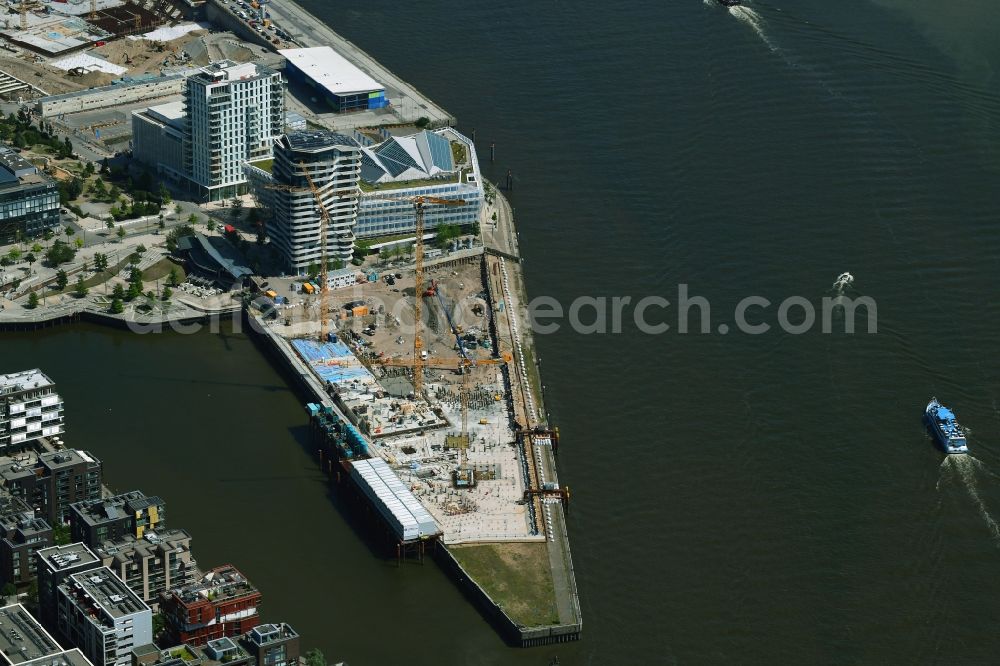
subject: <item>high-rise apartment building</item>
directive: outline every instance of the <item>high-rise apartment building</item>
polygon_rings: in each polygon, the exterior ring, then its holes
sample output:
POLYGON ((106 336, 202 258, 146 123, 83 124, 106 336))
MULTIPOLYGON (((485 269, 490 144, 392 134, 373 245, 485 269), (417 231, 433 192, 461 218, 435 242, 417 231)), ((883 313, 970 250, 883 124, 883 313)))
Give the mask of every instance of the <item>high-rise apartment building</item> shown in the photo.
POLYGON ((68 515, 73 540, 82 542, 93 548, 101 545, 105 542, 117 540, 127 536, 141 539, 145 532, 164 528, 166 520, 165 502, 157 496, 146 496, 143 492, 136 490, 106 498, 96 498, 74 503, 70 508, 68 515))
POLYGON ((352 258, 355 238, 353 230, 357 218, 361 161, 361 151, 356 141, 347 136, 327 131, 308 130, 288 133, 276 141, 271 174, 248 165, 248 173, 258 190, 258 197, 272 209, 273 217, 268 229, 271 240, 282 254, 291 272, 301 275, 320 265, 322 258, 322 229, 320 208, 311 188, 317 188, 329 219, 326 242, 328 261, 348 262, 352 258))
POLYGON ((49 437, 63 434, 63 400, 56 391, 53 381, 38 369, 0 375, 0 452, 11 448, 22 447, 41 437, 49 437))
POLYGON ((86 451, 75 450, 60 450, 39 454, 35 460, 6 462, 0 466, 0 483, 12 495, 21 499, 52 526, 67 522, 71 503, 100 498, 102 483, 102 463, 86 451))
POLYGON ((131 666, 132 649, 152 642, 152 614, 150 609, 125 583, 109 570, 104 567, 72 574, 57 587, 57 632, 68 642, 79 649, 97 666, 131 666))
POLYGON ((224 60, 205 67, 187 79, 184 96, 185 114, 184 171, 198 190, 201 198, 213 202, 246 192, 246 176, 242 164, 271 158, 273 141, 282 133, 284 118, 284 90, 280 74, 255 63, 237 64, 224 60))

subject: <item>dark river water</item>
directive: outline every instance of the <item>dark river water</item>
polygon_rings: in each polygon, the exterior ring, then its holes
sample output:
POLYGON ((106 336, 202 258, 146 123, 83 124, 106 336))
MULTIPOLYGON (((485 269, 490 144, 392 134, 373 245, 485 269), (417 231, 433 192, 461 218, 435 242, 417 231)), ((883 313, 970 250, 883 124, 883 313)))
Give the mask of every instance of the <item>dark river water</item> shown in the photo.
POLYGON ((202 567, 233 561, 263 589, 265 617, 289 622, 329 657, 357 664, 545 664, 556 654, 563 664, 714 663, 988 663, 1000 652, 996 623, 1000 602, 1000 318, 996 284, 1000 274, 1000 79, 1000 16, 995 2, 917 0, 756 2, 732 11, 702 0, 614 3, 590 0, 487 3, 314 2, 305 5, 457 116, 464 132, 476 131, 482 157, 496 140, 498 160, 485 171, 498 179, 511 168, 529 291, 568 304, 578 297, 662 297, 676 303, 679 284, 710 302, 709 333, 679 333, 676 308, 649 310, 672 329, 657 336, 641 332, 627 313, 621 332, 584 335, 566 327, 537 339, 552 420, 561 427, 560 475, 574 490, 569 524, 585 622, 583 641, 528 650, 508 649, 435 565, 397 567, 377 557, 340 512, 302 445, 305 418, 300 402, 250 340, 240 335, 136 336, 86 326, 0 338, 0 369, 41 366, 58 382, 67 402, 68 442, 101 456, 111 486, 160 494, 168 500, 169 523, 189 529, 202 567), (792 296, 818 305, 844 270, 857 278, 847 294, 877 303, 877 333, 845 334, 843 314, 800 335, 781 330, 777 304, 792 296), (970 432, 971 457, 944 460, 921 423, 923 406, 934 395, 954 408, 970 432), (756 336, 736 331, 736 306, 749 295, 769 300, 750 317, 772 329, 756 336))

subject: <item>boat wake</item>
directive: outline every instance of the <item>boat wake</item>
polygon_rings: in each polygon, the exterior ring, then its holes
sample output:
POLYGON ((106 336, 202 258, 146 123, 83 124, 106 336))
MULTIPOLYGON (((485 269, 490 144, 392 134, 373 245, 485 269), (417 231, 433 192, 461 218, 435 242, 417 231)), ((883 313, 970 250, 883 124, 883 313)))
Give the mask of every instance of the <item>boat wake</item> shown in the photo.
POLYGON ((778 51, 778 47, 774 44, 766 32, 764 19, 755 11, 748 7, 739 5, 728 8, 730 15, 748 24, 772 51, 778 51))
POLYGON ((848 272, 844 272, 838 276, 833 284, 832 289, 836 294, 841 295, 850 287, 851 287, 854 281, 854 277, 848 272))
MULTIPOLYGON (((941 466, 943 479, 950 475, 956 477, 964 487, 981 515, 995 542, 1000 546, 1000 526, 988 510, 978 491, 978 477, 983 473, 989 473, 981 462, 969 454, 953 454, 946 456, 941 466)), ((940 479, 937 487, 940 488, 940 479)))

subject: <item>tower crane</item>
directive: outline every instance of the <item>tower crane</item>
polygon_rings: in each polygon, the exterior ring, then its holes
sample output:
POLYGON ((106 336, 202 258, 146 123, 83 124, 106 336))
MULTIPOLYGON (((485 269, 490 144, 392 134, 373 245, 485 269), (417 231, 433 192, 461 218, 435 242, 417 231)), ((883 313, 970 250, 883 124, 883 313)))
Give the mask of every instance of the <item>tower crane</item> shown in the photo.
POLYGON ((35 0, 21 0, 19 4, 20 22, 20 28, 23 32, 28 29, 28 22, 27 15, 28 11, 38 8, 41 5, 35 0))
POLYGON ((422 366, 427 363, 422 355, 423 351, 421 301, 424 292, 423 285, 423 268, 424 250, 423 243, 425 206, 430 205, 456 206, 465 205, 466 201, 462 199, 445 199, 427 196, 419 196, 406 198, 389 198, 385 200, 411 202, 415 208, 415 236, 414 251, 415 263, 414 270, 415 274, 414 295, 414 340, 412 366, 414 375, 414 393, 418 398, 422 394, 423 380, 422 366))
MULTIPOLYGON (((320 243, 321 247, 320 296, 319 314, 320 318, 320 341, 326 341, 328 333, 328 328, 326 316, 328 311, 329 297, 328 269, 329 265, 328 249, 327 245, 330 220, 329 213, 323 201, 321 187, 317 186, 308 171, 304 161, 298 161, 308 185, 306 188, 280 184, 269 184, 265 188, 293 192, 311 192, 320 214, 320 243)), ((335 192, 338 197, 342 195, 335 192)))
MULTIPOLYGON (((435 367, 454 367, 463 376, 460 391, 461 419, 461 432, 459 445, 460 455, 460 466, 465 466, 465 449, 470 445, 468 419, 471 372, 473 367, 503 365, 510 362, 513 357, 509 352, 503 352, 500 357, 481 359, 474 359, 467 356, 452 358, 435 358, 422 361, 421 368, 426 366, 435 367)), ((412 367, 416 373, 418 367, 412 359, 387 359, 374 361, 377 365, 396 367, 412 367)))

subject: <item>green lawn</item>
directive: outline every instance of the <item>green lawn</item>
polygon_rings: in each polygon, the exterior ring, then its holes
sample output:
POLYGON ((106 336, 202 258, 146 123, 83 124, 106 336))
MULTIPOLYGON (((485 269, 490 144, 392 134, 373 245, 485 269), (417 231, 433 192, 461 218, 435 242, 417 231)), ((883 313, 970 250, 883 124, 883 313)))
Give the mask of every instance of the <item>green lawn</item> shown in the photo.
POLYGON ((546 542, 532 542, 528 543, 502 543, 449 547, 450 551, 466 571, 515 622, 528 627, 552 625, 559 622, 552 576, 546 542))
POLYGON ((269 173, 273 172, 272 171, 274 159, 267 159, 259 161, 249 163, 253 166, 261 169, 269 173))
POLYGON ((456 141, 452 141, 450 145, 455 165, 461 165, 465 163, 467 159, 467 151, 465 145, 456 141))
POLYGON ((178 276, 178 282, 183 283, 186 278, 186 274, 183 268, 172 261, 168 258, 165 258, 143 271, 143 282, 150 282, 167 277, 170 273, 172 269, 176 269, 178 276))
POLYGON ((455 178, 430 178, 428 179, 420 179, 405 181, 383 183, 376 185, 359 180, 359 186, 363 192, 368 192, 389 191, 401 189, 444 184, 453 182, 457 182, 455 178))

